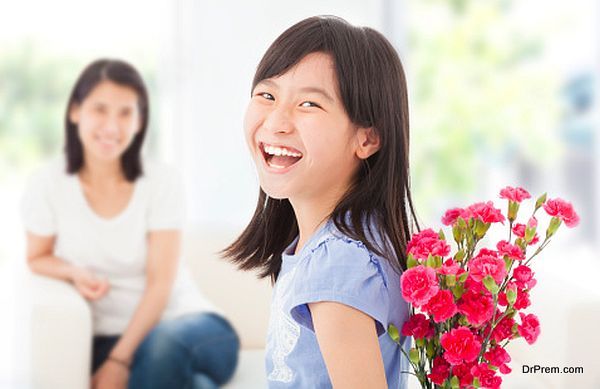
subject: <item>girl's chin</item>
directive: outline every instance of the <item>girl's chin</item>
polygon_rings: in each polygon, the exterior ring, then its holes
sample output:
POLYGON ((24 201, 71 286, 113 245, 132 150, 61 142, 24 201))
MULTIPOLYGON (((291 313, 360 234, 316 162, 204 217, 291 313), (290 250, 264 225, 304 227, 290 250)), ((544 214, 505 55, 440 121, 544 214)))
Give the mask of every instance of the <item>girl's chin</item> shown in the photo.
POLYGON ((115 161, 120 159, 123 153, 119 150, 94 150, 92 153, 95 159, 107 162, 110 162, 115 161))
POLYGON ((284 188, 279 187, 275 187, 271 185, 269 185, 261 184, 261 188, 270 198, 280 200, 289 199, 290 195, 289 190, 285 190, 284 188))

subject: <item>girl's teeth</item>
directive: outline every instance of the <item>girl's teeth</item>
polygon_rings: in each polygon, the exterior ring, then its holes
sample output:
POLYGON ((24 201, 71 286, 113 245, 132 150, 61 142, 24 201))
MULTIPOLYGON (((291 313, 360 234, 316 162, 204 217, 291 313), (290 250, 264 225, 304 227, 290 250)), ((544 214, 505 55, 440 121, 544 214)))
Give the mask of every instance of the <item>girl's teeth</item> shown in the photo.
POLYGON ((284 148, 276 147, 277 146, 264 145, 264 150, 267 154, 271 155, 280 156, 284 156, 301 157, 301 153, 296 153, 284 148))

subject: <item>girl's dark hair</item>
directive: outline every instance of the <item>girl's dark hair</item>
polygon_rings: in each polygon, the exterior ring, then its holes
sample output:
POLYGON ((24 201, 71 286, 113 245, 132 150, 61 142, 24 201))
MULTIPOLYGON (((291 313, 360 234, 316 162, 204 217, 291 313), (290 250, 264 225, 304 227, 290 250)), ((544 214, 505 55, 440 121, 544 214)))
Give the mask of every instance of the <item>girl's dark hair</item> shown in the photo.
MULTIPOLYGON (((364 128, 373 127, 380 137, 381 148, 361 165, 353 184, 339 202, 330 217, 341 232, 364 243, 370 250, 388 259, 397 270, 406 269, 406 246, 411 234, 412 222, 419 228, 411 198, 409 180, 409 125, 406 80, 400 60, 395 50, 384 36, 371 28, 354 26, 339 17, 329 16, 316 16, 304 20, 291 27, 276 39, 260 61, 252 85, 252 90, 262 80, 282 75, 310 53, 324 52, 333 58, 341 98, 347 114, 354 124, 364 128), (381 235, 380 243, 372 237, 381 235), (371 225, 378 230, 371 232, 371 225)), ((246 270, 258 268, 260 277, 270 276, 274 282, 280 270, 282 253, 298 234, 298 228, 293 208, 287 199, 279 200, 271 198, 261 189, 256 210, 247 228, 223 253, 242 269, 246 270)))
POLYGON ((136 92, 138 99, 138 106, 141 118, 141 126, 130 145, 121 156, 121 166, 125 177, 130 183, 143 174, 143 170, 140 155, 149 119, 149 103, 147 91, 142 78, 138 72, 132 65, 120 60, 102 59, 93 62, 86 67, 80 75, 73 88, 67 106, 65 118, 65 151, 67 163, 67 173, 76 174, 84 166, 84 157, 83 148, 78 133, 77 125, 70 120, 70 112, 74 105, 80 105, 96 86, 101 82, 107 80, 132 89, 136 92))

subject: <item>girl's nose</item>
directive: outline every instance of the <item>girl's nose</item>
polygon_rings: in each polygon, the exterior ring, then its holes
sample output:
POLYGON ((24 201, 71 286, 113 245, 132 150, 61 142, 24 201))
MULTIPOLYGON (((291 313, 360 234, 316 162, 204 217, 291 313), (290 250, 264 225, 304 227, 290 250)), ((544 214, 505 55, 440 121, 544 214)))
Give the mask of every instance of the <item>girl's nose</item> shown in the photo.
POLYGON ((264 125, 267 130, 274 133, 290 133, 293 129, 293 124, 289 110, 283 107, 276 107, 268 114, 264 122, 264 125))

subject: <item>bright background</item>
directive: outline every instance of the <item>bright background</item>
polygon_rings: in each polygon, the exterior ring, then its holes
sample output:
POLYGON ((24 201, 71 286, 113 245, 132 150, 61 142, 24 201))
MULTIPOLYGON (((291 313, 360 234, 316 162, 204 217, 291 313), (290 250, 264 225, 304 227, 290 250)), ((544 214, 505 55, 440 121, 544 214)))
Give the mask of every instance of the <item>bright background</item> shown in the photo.
MULTIPOLYGON (((300 2, 223 0, 89 1, 57 0, 50 2, 26 0, 0 4, 0 275, 5 291, 0 298, 8 313, 18 305, 18 296, 10 296, 11 276, 24 268, 24 233, 19 219, 18 204, 26 177, 46 159, 61 153, 65 105, 70 89, 82 68, 97 57, 118 57, 133 63, 143 74, 151 91, 152 115, 146 154, 179 166, 186 180, 189 228, 242 230, 254 210, 258 184, 243 140, 241 124, 255 67, 270 42, 286 28, 305 17, 317 14, 336 14, 355 24, 371 26, 383 32, 395 45, 403 60, 410 90, 412 187, 418 215, 423 225, 440 228, 439 218, 445 209, 489 198, 504 208, 496 193, 505 185, 522 185, 536 195, 544 192, 571 200, 582 217, 577 230, 562 230, 537 267, 538 279, 547 272, 563 281, 565 288, 575 284, 592 297, 600 294, 596 281, 600 265, 595 252, 600 232, 597 202, 600 178, 597 130, 600 124, 598 97, 600 69, 600 6, 592 0, 572 0, 568 2, 443 0, 337 0, 331 1, 307 0, 300 2)), ((4 312, 0 330, 9 334, 16 326, 4 312)), ((0 373, 8 376, 15 368, 6 354, 0 373)), ((568 361, 571 367, 583 364, 575 357, 568 361)), ((7 355, 11 347, 0 346, 7 355)))

